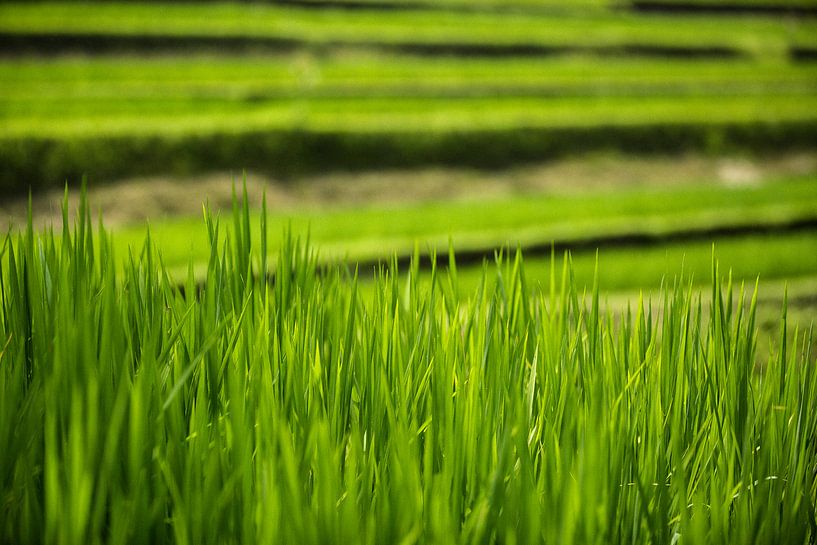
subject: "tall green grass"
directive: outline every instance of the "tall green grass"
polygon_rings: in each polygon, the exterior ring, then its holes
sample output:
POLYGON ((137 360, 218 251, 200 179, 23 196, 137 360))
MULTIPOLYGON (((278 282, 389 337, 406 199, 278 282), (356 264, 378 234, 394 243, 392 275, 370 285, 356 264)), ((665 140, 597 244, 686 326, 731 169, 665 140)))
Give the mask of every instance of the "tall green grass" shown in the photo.
POLYGON ((672 543, 806 543, 815 540, 817 384, 811 334, 789 325, 783 306, 779 343, 756 347, 755 291, 735 287, 714 268, 711 298, 702 302, 681 280, 667 287, 658 301, 638 301, 622 316, 603 310, 598 287, 581 294, 573 287, 568 259, 545 279, 526 277, 522 255, 499 256, 486 265, 478 289, 462 297, 453 254, 421 280, 417 262, 399 274, 394 265, 381 268, 371 297, 358 293, 356 273, 342 267, 321 267, 310 245, 288 234, 273 256, 265 235, 253 240, 248 207, 236 204, 228 236, 205 210, 211 252, 205 282, 170 278, 148 235, 141 251, 114 256, 108 232, 93 227, 84 202, 72 228, 66 211, 63 232, 9 234, 0 251, 0 540, 12 543, 672 543))

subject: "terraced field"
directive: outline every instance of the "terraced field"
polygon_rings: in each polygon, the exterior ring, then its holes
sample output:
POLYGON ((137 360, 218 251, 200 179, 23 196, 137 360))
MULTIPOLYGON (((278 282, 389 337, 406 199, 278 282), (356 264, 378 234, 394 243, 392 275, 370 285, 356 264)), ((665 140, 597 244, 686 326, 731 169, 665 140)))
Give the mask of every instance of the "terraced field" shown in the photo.
POLYGON ((632 48, 702 51, 709 49, 727 54, 764 56, 785 55, 792 48, 814 47, 817 43, 814 33, 817 24, 810 21, 791 22, 759 17, 746 20, 714 20, 708 17, 682 16, 667 18, 618 13, 579 15, 566 14, 510 13, 505 14, 434 10, 403 10, 384 13, 378 10, 308 9, 270 5, 220 4, 84 3, 4 4, 0 13, 3 23, 0 29, 9 38, 60 36, 86 37, 90 44, 96 36, 125 43, 131 38, 145 38, 147 46, 152 39, 157 47, 163 38, 180 44, 184 39, 229 43, 234 38, 273 45, 345 45, 443 48, 447 45, 489 49, 517 46, 575 50, 599 48, 632 48))
POLYGON ((0 248, 0 543, 160 543, 641 544, 814 543, 817 535, 815 322, 817 300, 817 0, 480 0, 82 1, 0 2, 0 228, 10 225, 0 248))
MULTIPOLYGON (((496 169, 592 153, 662 154, 691 153, 767 156, 817 150, 817 66, 809 57, 817 48, 817 19, 811 16, 814 2, 683 2, 531 1, 527 0, 353 1, 273 3, 59 2, 3 3, 0 7, 0 40, 6 53, 0 59, 0 186, 8 196, 73 184, 86 175, 92 186, 132 176, 194 176, 212 171, 249 171, 285 180, 328 172, 443 166, 496 169)), ((608 191, 563 198, 549 193, 370 209, 322 208, 312 212, 281 212, 270 217, 276 230, 289 221, 300 230, 309 226, 328 257, 375 261, 396 252, 406 257, 415 247, 444 246, 450 236, 460 253, 479 260, 501 245, 582 249, 649 241, 656 250, 683 240, 757 235, 810 237, 817 214, 814 168, 789 179, 763 179, 757 188, 734 190, 696 179, 674 193, 608 191)), ((204 262, 203 243, 184 235, 193 218, 168 218, 153 222, 154 234, 166 248, 167 263, 204 262)), ((121 227, 122 246, 136 245, 142 227, 121 227)), ((637 282, 610 280, 615 287, 635 287, 637 282)), ((774 276, 786 278, 789 270, 782 266, 774 276)))
POLYGON ((501 2, 464 6, 455 1, 420 4, 395 3, 306 5, 200 3, 5 3, 0 6, 0 40, 6 52, 0 64, 0 159, 4 165, 0 185, 10 192, 56 186, 87 173, 94 183, 137 174, 188 174, 215 169, 249 169, 286 176, 337 169, 366 169, 440 164, 494 168, 597 150, 633 152, 759 151, 812 148, 817 136, 817 69, 806 57, 817 48, 817 19, 768 13, 715 16, 699 13, 643 14, 627 4, 501 2))
MULTIPOLYGON (((451 240, 462 261, 472 254, 479 263, 484 255, 490 258, 493 248, 520 246, 549 254, 552 243, 559 249, 591 249, 599 245, 643 245, 662 241, 707 240, 718 235, 741 236, 762 233, 809 231, 817 226, 817 176, 806 176, 794 179, 768 180, 756 187, 732 188, 713 183, 682 186, 678 188, 597 190, 566 195, 525 195, 399 205, 374 205, 279 212, 270 216, 267 222, 270 240, 275 240, 289 226, 296 233, 309 232, 325 259, 351 258, 357 261, 371 261, 383 257, 383 248, 409 256, 418 242, 424 254, 431 247, 445 253, 451 240)), ((206 234, 194 229, 199 217, 183 220, 152 221, 152 236, 165 255, 168 267, 185 266, 190 258, 203 264, 208 256, 206 234)), ((145 234, 140 226, 119 232, 119 251, 125 253, 128 246, 137 248, 145 234)), ((804 262, 797 270, 806 271, 815 264, 797 252, 793 257, 804 262)), ((639 282, 625 282, 617 287, 639 287, 639 282)), ((660 281, 660 273, 653 277, 651 285, 660 281)), ((775 277, 786 277, 783 268, 775 277)))

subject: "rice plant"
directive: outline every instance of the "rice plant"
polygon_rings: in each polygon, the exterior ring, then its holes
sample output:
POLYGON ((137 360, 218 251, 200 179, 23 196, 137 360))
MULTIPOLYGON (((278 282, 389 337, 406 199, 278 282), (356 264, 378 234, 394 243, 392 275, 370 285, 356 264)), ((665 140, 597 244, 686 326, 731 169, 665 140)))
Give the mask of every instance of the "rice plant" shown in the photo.
POLYGON ((205 208, 210 256, 205 280, 170 277, 148 234, 142 248, 116 256, 104 226, 94 227, 84 201, 72 223, 65 208, 62 231, 8 233, 0 249, 0 542, 63 544, 130 543, 226 544, 235 543, 508 543, 590 544, 813 543, 817 538, 815 518, 817 455, 817 379, 812 334, 788 323, 783 306, 777 343, 758 347, 755 322, 756 287, 732 286, 714 267, 711 293, 703 299, 684 280, 670 282, 655 301, 639 300, 623 313, 607 309, 598 287, 581 294, 571 281, 569 256, 545 278, 526 278, 522 254, 504 252, 485 265, 478 289, 462 294, 453 251, 429 270, 386 264, 366 283, 350 267, 321 265, 311 244, 287 233, 279 250, 269 256, 265 213, 254 231, 246 200, 235 205, 229 230, 205 208))

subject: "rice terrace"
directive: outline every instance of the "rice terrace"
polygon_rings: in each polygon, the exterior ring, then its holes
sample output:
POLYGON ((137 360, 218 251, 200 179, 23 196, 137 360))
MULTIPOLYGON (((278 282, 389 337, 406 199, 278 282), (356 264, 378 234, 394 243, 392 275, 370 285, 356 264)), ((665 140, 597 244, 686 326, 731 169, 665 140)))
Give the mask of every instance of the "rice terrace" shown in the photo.
POLYGON ((817 544, 817 6, 813 0, 20 0, 0 3, 0 376, 0 544, 554 544, 817 544))

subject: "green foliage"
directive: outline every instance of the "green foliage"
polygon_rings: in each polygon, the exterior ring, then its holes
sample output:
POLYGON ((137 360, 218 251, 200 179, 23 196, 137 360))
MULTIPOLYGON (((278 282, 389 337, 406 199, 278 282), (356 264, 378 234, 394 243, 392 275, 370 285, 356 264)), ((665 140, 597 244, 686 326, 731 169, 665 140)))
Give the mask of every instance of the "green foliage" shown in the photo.
POLYGON ((42 190, 85 175, 99 182, 130 176, 165 174, 184 176, 214 170, 246 169, 286 178, 337 170, 412 168, 431 165, 497 168, 600 151, 649 154, 675 153, 696 150, 712 153, 759 153, 811 149, 817 137, 817 119, 800 119, 802 111, 817 105, 817 99, 802 97, 796 102, 786 99, 780 119, 774 110, 769 120, 754 120, 764 99, 740 101, 732 119, 731 105, 701 100, 688 111, 686 102, 669 99, 655 105, 655 115, 667 119, 643 118, 644 105, 631 100, 625 109, 612 109, 597 102, 598 112, 623 121, 604 124, 571 117, 579 110, 561 110, 562 120, 546 117, 560 112, 558 103, 525 112, 524 103, 512 105, 509 112, 496 111, 481 122, 494 125, 485 128, 471 124, 479 106, 496 107, 490 100, 453 111, 418 111, 361 112, 334 110, 315 114, 315 128, 272 127, 252 129, 252 124, 264 118, 265 110, 250 112, 250 125, 233 133, 232 126, 219 127, 220 123, 239 124, 246 118, 224 114, 186 119, 193 125, 202 122, 208 125, 204 133, 173 133, 186 127, 184 121, 165 117, 142 124, 131 118, 110 120, 123 132, 119 135, 26 136, 0 140, 0 190, 10 193, 42 190), (521 126, 516 123, 525 115, 532 115, 541 126, 521 126), (445 127, 428 130, 438 112, 445 127), (139 134, 156 129, 157 134, 139 134))
POLYGON ((359 45, 385 47, 466 45, 471 46, 527 46, 546 48, 684 47, 701 50, 712 48, 758 56, 784 56, 791 47, 814 47, 817 43, 815 22, 807 18, 788 20, 772 17, 760 17, 721 19, 699 15, 658 18, 617 10, 606 12, 552 13, 521 10, 502 14, 428 8, 412 10, 365 9, 361 10, 325 9, 222 2, 185 4, 111 1, 107 2, 57 1, 48 3, 0 3, 0 31, 9 35, 60 36, 71 35, 120 37, 125 44, 128 37, 154 38, 157 45, 173 43, 172 38, 209 38, 216 44, 236 37, 287 46, 295 44, 316 46, 359 45))
MULTIPOLYGON (((423 0, 409 9, 390 9, 415 0, 353 0, 356 9, 343 9, 344 0, 314 6, 258 2, 50 2, 0 3, 0 40, 8 51, 0 66, 0 190, 21 193, 60 185, 84 174, 96 182, 141 175, 186 175, 215 170, 253 169, 284 178, 334 170, 417 167, 431 164, 494 168, 604 149, 628 153, 755 152, 813 148, 817 137, 816 69, 808 60, 817 52, 817 23, 808 17, 640 14, 608 0, 423 0)), ((790 0, 745 0, 782 6, 790 0)))
MULTIPOLYGON (((526 255, 527 269, 550 266, 541 251, 533 255, 533 247, 549 249, 552 243, 573 247, 573 268, 579 289, 592 278, 594 266, 590 252, 578 253, 575 246, 594 249, 586 242, 612 236, 649 237, 657 244, 651 248, 638 248, 625 244, 605 248, 601 256, 603 266, 600 275, 606 288, 632 288, 657 287, 666 273, 672 275, 683 263, 685 271, 704 283, 709 276, 712 239, 677 242, 677 233, 696 228, 703 235, 735 227, 768 230, 768 234, 735 238, 719 236, 716 241, 720 262, 745 279, 799 276, 817 271, 817 254, 809 250, 817 245, 817 231, 785 233, 775 231, 797 221, 817 221, 817 177, 810 175, 794 178, 771 178, 753 186, 731 187, 716 181, 673 186, 599 189, 569 193, 491 195, 447 202, 392 203, 350 207, 278 208, 268 216, 267 234, 277 248, 279 234, 288 226, 298 233, 309 230, 323 260, 346 259, 358 262, 389 258, 392 253, 408 258, 419 241, 422 251, 446 247, 451 238, 458 254, 505 246, 531 248, 526 255), (638 275, 629 270, 635 251, 640 255, 638 275)), ((171 272, 185 271, 190 259, 201 272, 209 256, 206 233, 199 229, 199 217, 174 217, 150 219, 152 239, 171 272)), ((139 246, 144 236, 144 225, 116 228, 113 244, 117 252, 139 246)), ((252 226, 259 225, 254 212, 252 226)))
POLYGON ((63 232, 9 234, 0 247, 0 503, 0 540, 15 543, 627 543, 807 543, 815 539, 816 379, 811 335, 788 325, 784 306, 779 344, 769 350, 755 345, 754 299, 714 274, 711 299, 706 305, 681 283, 666 288, 656 304, 641 301, 622 316, 603 311, 597 284, 589 295, 575 291, 567 257, 560 276, 552 264, 547 290, 533 290, 520 254, 496 256, 473 293, 461 294, 453 253, 421 282, 417 260, 400 276, 394 265, 380 269, 371 298, 359 295, 356 274, 342 267, 319 267, 309 243, 286 234, 279 251, 267 257, 266 235, 254 239, 246 200, 236 204, 228 236, 205 208, 205 221, 211 250, 205 283, 197 284, 191 270, 181 285, 168 275, 148 233, 142 251, 128 256, 123 273, 104 227, 94 230, 84 202, 72 229, 66 211, 63 232))

